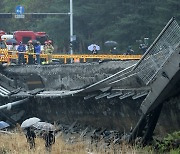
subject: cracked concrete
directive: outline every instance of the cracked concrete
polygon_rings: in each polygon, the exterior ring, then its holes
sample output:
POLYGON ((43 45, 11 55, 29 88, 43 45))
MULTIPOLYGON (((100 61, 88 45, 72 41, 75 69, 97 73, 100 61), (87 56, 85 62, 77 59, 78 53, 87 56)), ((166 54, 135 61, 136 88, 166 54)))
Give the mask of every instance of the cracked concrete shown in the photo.
POLYGON ((64 90, 79 89, 83 87, 91 84, 101 80, 119 71, 132 65, 136 63, 138 61, 108 61, 110 62, 96 63, 98 62, 90 63, 76 63, 72 64, 52 65, 34 65, 16 66, 12 66, 8 67, 5 69, 5 73, 12 78, 16 78, 17 77, 21 80, 23 80, 22 77, 26 78, 28 77, 24 75, 34 73, 40 76, 41 76, 42 79, 46 89, 64 90), (16 74, 16 76, 12 76, 12 74, 16 74))

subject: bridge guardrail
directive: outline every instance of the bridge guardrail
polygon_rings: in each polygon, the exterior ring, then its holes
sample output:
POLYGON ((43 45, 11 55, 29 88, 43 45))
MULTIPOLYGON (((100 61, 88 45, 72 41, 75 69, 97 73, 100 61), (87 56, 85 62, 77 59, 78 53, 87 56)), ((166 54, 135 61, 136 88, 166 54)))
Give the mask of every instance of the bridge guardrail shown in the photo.
MULTIPOLYGON (((88 58, 89 59, 99 59, 106 60, 104 59, 119 60, 138 60, 143 56, 141 55, 115 55, 99 54, 95 55, 91 54, 75 54, 71 55, 63 54, 52 54, 52 58, 55 59, 64 59, 64 63, 67 63, 67 60, 73 58, 74 60, 74 62, 79 62, 81 61, 86 62, 88 58)), ((10 63, 11 59, 18 59, 18 52, 16 51, 8 51, 4 59, 0 59, 0 62, 5 62, 10 63)), ((48 54, 40 54, 40 58, 44 58, 47 62, 48 56, 48 54)), ((24 57, 27 63, 28 61, 28 53, 26 53, 25 52, 24 57)), ((36 54, 33 54, 33 57, 36 58, 36 54)), ((0 55, 2 52, 2 50, 0 50, 0 55)))
POLYGON ((8 49, 0 49, 0 62, 5 62, 9 63, 8 49))

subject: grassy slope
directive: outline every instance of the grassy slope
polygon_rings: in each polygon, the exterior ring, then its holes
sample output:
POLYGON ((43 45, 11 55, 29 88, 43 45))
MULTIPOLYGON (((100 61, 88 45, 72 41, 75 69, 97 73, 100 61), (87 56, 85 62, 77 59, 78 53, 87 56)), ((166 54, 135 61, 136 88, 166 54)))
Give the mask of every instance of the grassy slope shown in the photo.
MULTIPOLYGON (((127 152, 136 154, 137 153, 138 153, 135 147, 134 147, 123 145, 114 146, 107 149, 106 149, 99 145, 97 146, 88 144, 86 141, 82 141, 75 143, 71 144, 67 144, 60 138, 62 137, 58 137, 57 139, 56 137, 56 143, 53 145, 52 150, 52 154, 84 154, 88 153, 95 154, 110 153, 114 153, 115 151, 118 153, 123 153, 127 152), (91 149, 91 152, 87 152, 90 151, 90 150, 87 149, 91 149)), ((31 153, 36 154, 41 154, 46 153, 44 145, 44 140, 38 137, 37 139, 36 137, 36 149, 34 150, 30 150, 28 145, 26 141, 25 135, 22 133, 15 133, 13 134, 0 134, 0 153, 3 154, 27 154, 31 153)), ((150 153, 148 152, 142 152, 145 153, 150 153)))

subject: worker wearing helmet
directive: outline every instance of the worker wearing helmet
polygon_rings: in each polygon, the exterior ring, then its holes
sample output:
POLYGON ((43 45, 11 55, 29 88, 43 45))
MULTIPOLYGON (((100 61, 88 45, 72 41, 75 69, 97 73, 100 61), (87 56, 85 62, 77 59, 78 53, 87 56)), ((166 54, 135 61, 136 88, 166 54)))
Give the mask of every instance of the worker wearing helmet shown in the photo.
POLYGON ((48 41, 49 45, 49 52, 51 55, 54 51, 54 48, 52 44, 52 41, 50 40, 48 41))
POLYGON ((25 63, 24 55, 26 51, 26 47, 25 46, 21 41, 20 44, 17 49, 18 51, 18 64, 25 64, 25 63))
POLYGON ((34 60, 33 56, 34 52, 34 47, 32 43, 32 40, 29 40, 28 43, 27 47, 28 51, 28 64, 34 64, 34 60))
POLYGON ((52 60, 52 53, 54 52, 54 48, 52 44, 52 41, 51 40, 47 41, 49 42, 49 61, 51 64, 52 60))
POLYGON ((44 53, 47 54, 47 62, 46 63, 48 64, 52 62, 52 54, 54 50, 54 48, 52 44, 52 41, 50 40, 48 41, 46 41, 45 44, 44 49, 44 53))
MULTIPOLYGON (((48 42, 49 41, 45 41, 44 43, 43 52, 44 54, 48 55, 48 47, 49 47, 48 42)), ((47 57, 45 60, 45 61, 42 62, 42 64, 48 64, 48 56, 47 57)))
POLYGON ((49 41, 45 41, 44 44, 44 48, 43 46, 44 52, 44 54, 48 54, 48 45, 49 47, 48 42, 49 41))

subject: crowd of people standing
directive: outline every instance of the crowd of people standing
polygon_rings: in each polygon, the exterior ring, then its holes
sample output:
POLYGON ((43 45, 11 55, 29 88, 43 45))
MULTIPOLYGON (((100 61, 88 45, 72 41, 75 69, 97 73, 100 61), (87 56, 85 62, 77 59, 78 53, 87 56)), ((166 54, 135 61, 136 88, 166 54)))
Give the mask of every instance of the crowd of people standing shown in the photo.
POLYGON ((19 65, 27 63, 27 64, 41 64, 41 61, 40 54, 47 54, 47 58, 46 62, 42 63, 44 64, 48 64, 52 62, 52 54, 54 50, 54 48, 52 44, 52 41, 51 40, 47 41, 45 41, 45 45, 43 46, 43 50, 42 50, 40 42, 38 41, 34 43, 33 44, 32 40, 29 40, 27 45, 27 49, 26 47, 21 41, 17 49, 18 53, 18 63, 19 65), (28 54, 28 63, 26 61, 24 57, 25 53, 28 54))

